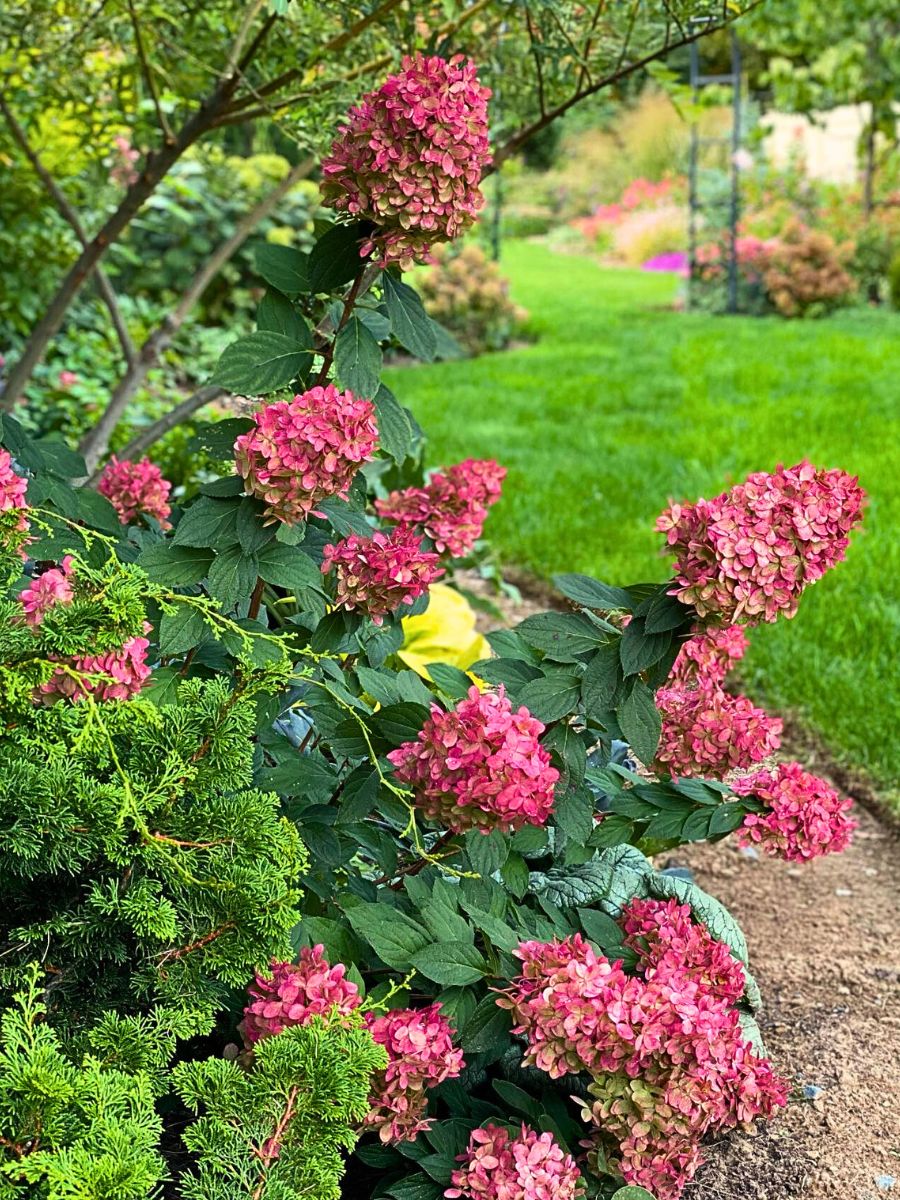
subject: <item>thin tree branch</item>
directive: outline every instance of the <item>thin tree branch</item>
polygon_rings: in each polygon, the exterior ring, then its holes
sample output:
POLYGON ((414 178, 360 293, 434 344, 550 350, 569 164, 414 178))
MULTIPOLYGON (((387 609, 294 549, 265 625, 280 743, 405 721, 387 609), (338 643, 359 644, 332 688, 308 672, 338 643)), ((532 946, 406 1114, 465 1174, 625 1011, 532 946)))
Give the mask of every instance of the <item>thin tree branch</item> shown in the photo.
POLYGON ((525 11, 526 23, 530 47, 535 66, 537 79, 539 111, 542 117, 546 112, 545 91, 544 84, 543 69, 536 41, 530 9, 526 4, 525 11))
MULTIPOLYGON (((31 145, 24 129, 18 121, 2 94, 0 94, 0 109, 13 138, 29 162, 55 204, 57 209, 72 229, 83 248, 88 244, 88 237, 77 212, 31 145)), ((115 292, 105 272, 98 268, 96 274, 97 289, 108 310, 128 368, 133 366, 137 358, 137 353, 118 304, 115 292)))
MULTIPOLYGON (((240 25, 229 53, 224 74, 226 78, 230 78, 238 73, 242 65, 242 53, 254 21, 264 6, 266 0, 254 0, 245 11, 240 25)), ((258 46, 258 40, 254 40, 252 51, 248 53, 247 62, 251 60, 258 46)))
POLYGON ((214 385, 208 385, 199 389, 181 403, 148 426, 129 442, 123 450, 118 453, 118 459, 132 460, 143 454, 166 434, 201 408, 226 394, 225 390, 214 385))
POLYGON ((312 170, 314 159, 307 158, 293 167, 279 184, 270 191, 239 221, 231 235, 223 241, 195 274, 174 309, 143 343, 137 361, 119 382, 105 410, 98 421, 82 440, 81 449, 89 473, 93 474, 100 460, 105 454, 112 436, 126 408, 211 282, 264 218, 270 213, 289 190, 312 170))
POLYGON ((689 44, 708 34, 728 27, 737 19, 761 4, 764 0, 754 0, 738 13, 725 12, 721 21, 715 25, 711 24, 693 31, 689 31, 649 52, 641 58, 627 64, 621 61, 613 72, 585 87, 577 87, 573 94, 538 119, 522 127, 495 150, 492 163, 485 172, 485 176, 494 173, 504 161, 519 150, 530 138, 564 114, 577 103, 645 67, 651 62, 674 50, 689 44))
POLYGON ((134 8, 133 0, 128 0, 128 8, 134 34, 136 47, 141 67, 141 71, 151 96, 159 125, 165 142, 169 144, 173 143, 175 139, 171 128, 162 107, 152 68, 145 49, 139 21, 134 8))

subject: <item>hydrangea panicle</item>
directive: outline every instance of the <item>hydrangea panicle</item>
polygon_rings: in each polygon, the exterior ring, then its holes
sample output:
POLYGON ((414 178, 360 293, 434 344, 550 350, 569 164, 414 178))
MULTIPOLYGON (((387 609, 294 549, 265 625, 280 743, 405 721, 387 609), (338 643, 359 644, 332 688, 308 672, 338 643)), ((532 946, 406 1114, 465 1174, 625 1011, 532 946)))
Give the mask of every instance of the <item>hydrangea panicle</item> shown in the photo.
POLYGON ((488 508, 499 499, 506 470, 493 460, 468 459, 433 475, 424 487, 392 492, 386 499, 376 501, 376 510, 383 519, 423 532, 433 541, 439 552, 447 552, 453 557, 461 557, 468 553, 481 535, 488 508))
POLYGON ((398 528, 387 533, 377 530, 369 537, 352 534, 337 543, 325 546, 322 567, 323 574, 335 570, 337 578, 335 606, 349 610, 360 610, 378 624, 402 605, 411 603, 426 592, 431 584, 444 574, 437 554, 425 551, 419 538, 409 530, 398 528))
POLYGON ((31 582, 18 596, 25 615, 25 622, 33 627, 39 625, 48 611, 56 605, 71 603, 73 598, 72 579, 72 557, 67 555, 63 558, 59 567, 50 568, 33 578, 31 582))
POLYGON ((142 514, 153 516, 164 530, 172 527, 168 519, 171 511, 168 500, 172 484, 162 476, 161 470, 146 457, 136 462, 119 460, 113 455, 103 470, 96 489, 111 502, 122 524, 129 524, 142 514))
POLYGON ((700 1141, 709 1130, 748 1125, 786 1102, 786 1086, 745 1039, 736 1005, 746 985, 742 965, 703 927, 692 923, 689 906, 650 899, 630 901, 621 914, 625 943, 637 953, 637 974, 626 976, 620 963, 611 963, 578 935, 550 943, 526 942, 517 949, 522 972, 498 998, 498 1004, 512 1012, 515 1032, 527 1038, 526 1062, 557 1078, 569 1072, 589 1072, 591 1101, 583 1101, 583 1116, 597 1126, 599 1138, 627 1181, 646 1187, 662 1200, 675 1199, 700 1163, 700 1141))
POLYGON ((680 685, 686 687, 692 685, 722 684, 735 663, 743 658, 749 646, 747 635, 741 626, 730 625, 719 628, 698 629, 682 645, 669 677, 668 686, 680 685))
POLYGON ((243 477, 248 492, 265 503, 267 522, 281 521, 291 526, 305 520, 322 500, 331 496, 346 498, 352 481, 360 466, 374 456, 378 439, 373 403, 330 385, 314 387, 290 400, 272 403, 253 415, 254 428, 237 438, 234 449, 237 472, 243 477))
POLYGON ((721 780, 733 770, 747 769, 764 760, 779 747, 783 722, 755 705, 744 695, 732 695, 719 686, 684 687, 676 684, 657 691, 656 701, 662 720, 662 729, 654 767, 659 771, 678 777, 700 775, 721 780))
POLYGON ((545 727, 523 707, 514 710, 502 687, 496 692, 483 693, 475 685, 454 710, 446 711, 435 704, 416 741, 407 742, 388 754, 398 779, 414 789, 416 804, 429 819, 437 821, 456 833, 471 829, 512 831, 526 825, 544 825, 552 812, 558 772, 550 763, 550 756, 538 740, 545 727))
POLYGON ((655 523, 676 556, 676 579, 672 594, 695 607, 700 617, 714 623, 754 623, 775 621, 779 615, 794 616, 803 589, 844 558, 852 529, 860 522, 865 495, 856 478, 838 470, 817 469, 806 460, 789 469, 779 465, 774 473, 758 472, 712 500, 699 499, 695 504, 672 504, 655 523))
POLYGON ((549 1132, 540 1134, 523 1124, 519 1133, 514 1136, 506 1127, 489 1124, 472 1132, 467 1150, 458 1160, 463 1165, 452 1172, 451 1185, 443 1194, 450 1200, 573 1200, 582 1193, 581 1173, 573 1157, 564 1151, 549 1132))
POLYGON ((737 795, 755 797, 766 806, 761 813, 748 813, 737 836, 742 845, 757 845, 767 853, 791 861, 802 862, 830 853, 840 852, 847 848, 857 823, 846 814, 852 807, 852 801, 842 797, 824 780, 803 770, 798 762, 778 764, 773 770, 761 770, 735 780, 730 785, 737 795))
POLYGON ((487 117, 489 90, 478 83, 475 66, 460 55, 449 60, 420 54, 404 57, 401 69, 351 109, 322 165, 324 203, 346 214, 372 222, 376 230, 360 249, 363 257, 375 251, 382 266, 395 261, 405 267, 416 261, 427 261, 430 245, 454 239, 473 223, 484 201, 478 185, 490 159, 487 117))
POLYGON ((346 968, 342 963, 331 967, 324 957, 324 945, 301 948, 298 963, 272 962, 269 975, 258 973, 247 989, 250 999, 239 1028, 247 1047, 251 1047, 262 1038, 274 1035, 291 1026, 307 1024, 312 1017, 327 1016, 334 1011, 346 1016, 361 1005, 362 999, 356 985, 345 978, 346 968))
POLYGON ((448 1079, 458 1077, 464 1066, 463 1052, 453 1046, 451 1026, 441 1014, 441 1003, 435 1003, 425 1008, 392 1010, 382 1015, 366 1013, 366 1024, 374 1040, 387 1049, 388 1066, 375 1076, 366 1126, 378 1130, 382 1142, 394 1144, 412 1140, 431 1126, 426 1116, 427 1090, 448 1079))

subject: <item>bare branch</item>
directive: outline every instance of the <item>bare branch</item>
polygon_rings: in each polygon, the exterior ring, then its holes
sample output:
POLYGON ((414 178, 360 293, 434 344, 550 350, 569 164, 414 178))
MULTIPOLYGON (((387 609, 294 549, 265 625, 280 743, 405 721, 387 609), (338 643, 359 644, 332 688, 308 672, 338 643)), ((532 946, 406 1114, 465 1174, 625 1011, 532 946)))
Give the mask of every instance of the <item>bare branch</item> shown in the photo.
MULTIPOLYGON (((41 160, 38 154, 31 145, 23 128, 8 105, 4 96, 0 93, 0 109, 13 137, 44 186, 64 220, 70 225, 82 247, 88 245, 88 237, 77 212, 41 160)), ((132 368, 138 357, 120 309, 115 292, 106 274, 98 267, 96 274, 97 289, 108 310, 114 328, 122 349, 127 366, 132 368)))
MULTIPOLYGON (((117 456, 121 459, 133 459, 143 454, 168 432, 201 408, 226 394, 225 390, 211 384, 199 389, 180 404, 163 415, 133 438, 117 456)), ((96 479, 97 472, 90 482, 96 479)))
POLYGON ((143 77, 150 92, 159 125, 166 143, 172 144, 175 139, 162 107, 152 68, 146 53, 139 21, 134 7, 133 0, 128 0, 128 7, 135 38, 135 42, 143 77))
POLYGON ((537 79, 539 111, 542 117, 546 114, 546 109, 543 69, 539 51, 537 47, 531 14, 530 7, 525 5, 525 15, 530 47, 534 61, 537 79))

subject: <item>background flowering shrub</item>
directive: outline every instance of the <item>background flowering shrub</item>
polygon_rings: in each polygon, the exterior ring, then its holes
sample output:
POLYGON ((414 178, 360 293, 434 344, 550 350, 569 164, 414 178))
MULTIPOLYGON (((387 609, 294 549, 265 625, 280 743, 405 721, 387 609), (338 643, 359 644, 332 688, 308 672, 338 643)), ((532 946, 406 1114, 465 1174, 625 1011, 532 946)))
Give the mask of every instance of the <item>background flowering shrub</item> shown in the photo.
POLYGON ((508 285, 499 268, 475 242, 466 242, 461 247, 435 246, 432 252, 433 265, 421 273, 417 280, 426 311, 450 331, 467 352, 474 356, 490 350, 500 350, 507 346, 527 319, 528 313, 510 299, 508 285))

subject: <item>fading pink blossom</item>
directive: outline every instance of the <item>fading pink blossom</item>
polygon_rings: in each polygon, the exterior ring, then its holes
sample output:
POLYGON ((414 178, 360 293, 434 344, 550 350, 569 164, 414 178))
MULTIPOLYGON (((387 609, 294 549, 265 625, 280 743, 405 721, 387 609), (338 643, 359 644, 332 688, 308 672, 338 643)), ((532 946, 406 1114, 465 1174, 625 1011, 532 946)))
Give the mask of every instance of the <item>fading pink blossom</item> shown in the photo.
POLYGON ((127 136, 118 135, 113 139, 115 150, 114 162, 109 173, 109 177, 112 182, 123 188, 127 188, 134 184, 139 177, 139 173, 135 165, 141 157, 140 151, 133 147, 127 136))
POLYGON ((168 500, 172 484, 162 476, 160 468, 145 457, 138 461, 119 461, 114 454, 104 468, 96 489, 111 502, 123 526, 130 524, 140 515, 147 515, 155 518, 162 529, 171 529, 171 524, 168 520, 171 510, 168 500))
POLYGON ((366 1025, 375 1042, 385 1047, 389 1058, 386 1068, 376 1073, 365 1126, 378 1130, 381 1142, 394 1144, 415 1139, 418 1133, 427 1131, 431 1123, 426 1117, 428 1089, 459 1075, 465 1065, 462 1050, 453 1045, 451 1027, 440 1011, 442 1005, 438 1002, 424 1008, 391 1010, 382 1015, 366 1013, 366 1025))
POLYGON ((505 1127, 489 1124, 484 1127, 473 1130, 466 1153, 457 1160, 464 1164, 453 1172, 450 1186, 443 1194, 450 1200, 573 1200, 582 1193, 581 1174, 573 1158, 561 1148, 549 1131, 541 1134, 523 1124, 520 1133, 514 1136, 505 1127))
POLYGON ((346 1016, 361 1005, 362 999, 356 985, 345 978, 346 968, 342 963, 331 967, 324 957, 324 946, 320 944, 311 948, 305 947, 300 950, 298 964, 272 961, 269 975, 258 973, 247 989, 250 1000, 239 1028, 246 1045, 251 1047, 262 1038, 274 1035, 291 1026, 307 1024, 312 1017, 326 1017, 334 1012, 346 1016))
POLYGON ((363 256, 375 251, 382 266, 397 261, 403 266, 426 261, 432 244, 453 240, 473 223, 484 202, 478 183, 490 160, 487 117, 489 90, 478 83, 475 65, 459 55, 449 60, 418 54, 403 58, 401 71, 389 77, 378 89, 366 94, 358 106, 351 109, 322 165, 324 204, 373 224, 376 228, 360 249, 363 256))
POLYGON ((483 692, 474 685, 454 710, 446 711, 435 704, 416 741, 407 742, 388 754, 398 779, 413 788, 416 804, 427 817, 458 833, 475 827, 486 833, 495 828, 510 832, 525 825, 545 825, 552 812, 558 772, 550 763, 550 755, 537 740, 545 727, 523 707, 514 710, 502 687, 496 692, 483 692))
POLYGON ((681 687, 713 685, 721 685, 736 662, 743 658, 749 646, 747 635, 741 626, 732 625, 719 628, 705 629, 698 627, 682 645, 667 683, 668 687, 681 687))
POLYGON ((761 813, 748 813, 737 836, 742 845, 757 845, 768 854, 790 861, 803 862, 827 854, 843 851, 849 844, 857 822, 845 814, 852 808, 851 800, 843 797, 824 780, 803 770, 798 762, 778 764, 773 770, 761 770, 733 781, 730 786, 737 795, 754 797, 766 805, 761 813))
POLYGON ((747 696, 730 694, 717 685, 694 687, 677 684, 661 688, 656 695, 656 703, 662 719, 662 728, 654 768, 677 777, 701 775, 721 780, 732 771, 750 768, 772 754, 780 744, 782 721, 754 705, 747 696))
POLYGON ((673 504, 657 519, 656 528, 664 534, 676 557, 676 578, 671 593, 712 623, 752 624, 775 621, 779 615, 794 616, 802 591, 845 557, 851 530, 860 522, 865 496, 856 479, 839 470, 821 470, 804 461, 791 468, 779 466, 774 473, 759 472, 709 502, 703 499, 688 505, 673 504))
POLYGON ((499 498, 506 470, 493 460, 468 459, 433 475, 423 488, 413 487, 391 493, 385 500, 375 500, 376 511, 384 519, 424 533, 434 542, 438 551, 460 558, 470 551, 481 534, 488 510, 499 498))
POLYGON ((26 493, 28 484, 27 479, 17 474, 12 465, 12 458, 8 451, 0 447, 0 514, 8 512, 18 515, 9 519, 14 523, 10 533, 27 533, 29 526, 25 513, 27 509, 26 493))
POLYGON ((78 679, 67 671, 57 670, 51 678, 38 689, 45 702, 61 697, 79 701, 90 695, 97 701, 125 701, 136 695, 143 689, 152 672, 146 661, 149 640, 136 636, 127 640, 119 649, 96 655, 79 656, 70 660, 70 668, 78 673, 78 679))
POLYGON ((73 386, 79 382, 79 376, 74 372, 67 370, 63 370, 59 373, 58 380, 59 387, 66 390, 73 386))
POLYGON ((48 611, 58 604, 70 604, 73 598, 72 581, 72 569, 73 557, 67 555, 63 559, 59 567, 50 568, 33 578, 31 582, 18 596, 24 612, 26 623, 32 626, 39 625, 48 611))
POLYGON ((303 521, 329 496, 347 497, 352 480, 362 464, 373 458, 378 440, 373 403, 330 385, 314 387, 288 401, 272 403, 253 415, 254 428, 237 438, 234 449, 237 472, 244 478, 248 492, 265 502, 267 522, 281 521, 290 526, 303 521))
POLYGON ((624 942, 637 952, 637 974, 629 976, 576 935, 561 942, 522 944, 516 952, 523 964, 521 974, 498 998, 499 1006, 512 1010, 515 1032, 527 1037, 526 1062, 556 1076, 587 1071, 592 1077, 582 1115, 597 1126, 598 1136, 627 1182, 646 1187, 662 1200, 675 1199, 700 1163, 700 1140, 709 1132, 752 1123, 786 1102, 786 1086, 744 1038, 736 1003, 744 988, 743 968, 706 929, 690 921, 690 909, 674 901, 634 900, 623 911, 624 942))
POLYGON ((425 594, 432 583, 444 574, 437 554, 425 551, 419 538, 409 530, 398 528, 387 533, 375 530, 370 537, 352 534, 337 543, 325 546, 322 567, 323 573, 335 571, 337 580, 335 607, 360 611, 369 616, 375 624, 382 624, 385 616, 425 594))

